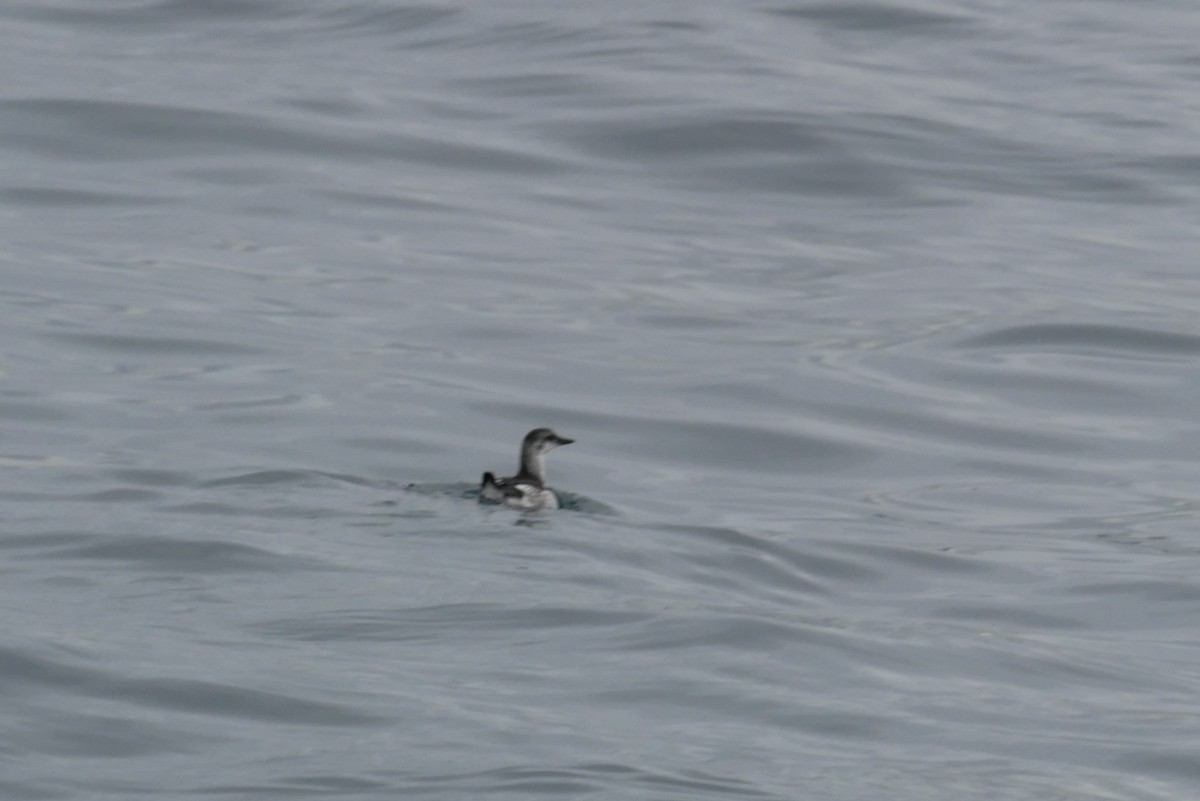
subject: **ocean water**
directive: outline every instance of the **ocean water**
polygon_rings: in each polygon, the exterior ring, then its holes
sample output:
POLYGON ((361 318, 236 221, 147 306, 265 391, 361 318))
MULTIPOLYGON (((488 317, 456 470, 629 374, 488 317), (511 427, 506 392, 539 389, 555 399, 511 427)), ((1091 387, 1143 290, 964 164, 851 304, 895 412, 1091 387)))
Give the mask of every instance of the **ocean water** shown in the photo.
POLYGON ((0 7, 0 338, 0 610, 0 799, 796 799, 1172 801, 1200 796, 1200 328, 1200 18, 1190 2, 670 2, 608 4, 233 0, 20 0, 0 7), (547 460, 569 509, 535 516, 477 504, 470 493, 482 470, 512 472, 522 434, 544 424, 578 441, 547 460))

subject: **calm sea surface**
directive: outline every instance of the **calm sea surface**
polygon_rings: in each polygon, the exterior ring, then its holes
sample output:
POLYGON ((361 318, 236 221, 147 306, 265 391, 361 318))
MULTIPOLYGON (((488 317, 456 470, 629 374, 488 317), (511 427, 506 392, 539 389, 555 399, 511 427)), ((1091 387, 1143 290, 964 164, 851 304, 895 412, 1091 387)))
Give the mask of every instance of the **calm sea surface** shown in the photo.
POLYGON ((1193 0, 797 2, 496 3, 242 0, 20 0, 0 6, 0 510, 0 799, 426 799, 1175 801, 1200 797, 1200 25, 1193 0), (483 469, 511 473, 522 434, 544 424, 578 441, 549 457, 550 477, 571 508, 536 518, 476 504, 470 492, 483 469))

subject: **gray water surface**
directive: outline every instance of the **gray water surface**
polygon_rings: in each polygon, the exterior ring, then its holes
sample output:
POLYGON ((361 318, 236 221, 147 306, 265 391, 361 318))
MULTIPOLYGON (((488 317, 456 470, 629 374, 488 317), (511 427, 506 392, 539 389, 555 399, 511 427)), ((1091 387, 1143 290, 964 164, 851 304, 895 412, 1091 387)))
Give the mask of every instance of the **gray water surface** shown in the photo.
POLYGON ((1172 801, 1200 796, 1199 282, 1196 220, 1200 218, 1200 18, 1190 3, 879 3, 401 4, 380 0, 319 3, 53 0, 0 8, 0 338, 0 498, 0 699, 0 798, 725 799, 1172 801), (469 490, 483 470, 511 473, 522 434, 545 424, 578 441, 550 455, 550 477, 571 508, 535 517, 474 503, 469 490))

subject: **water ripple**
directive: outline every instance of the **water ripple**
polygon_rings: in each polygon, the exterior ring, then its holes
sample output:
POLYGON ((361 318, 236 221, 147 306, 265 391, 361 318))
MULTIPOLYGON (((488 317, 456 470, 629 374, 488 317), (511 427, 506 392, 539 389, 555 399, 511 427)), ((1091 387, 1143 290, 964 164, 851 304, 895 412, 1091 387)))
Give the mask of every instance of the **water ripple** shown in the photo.
POLYGON ((851 2, 835 4, 821 3, 767 9, 770 13, 786 18, 815 21, 824 25, 852 31, 883 31, 890 35, 919 33, 945 37, 947 28, 970 28, 974 20, 971 16, 904 7, 885 3, 851 2))
POLYGON ((105 539, 97 543, 98 536, 61 532, 48 535, 8 538, 0 542, 0 548, 25 550, 27 559, 82 560, 116 561, 177 575, 187 574, 255 571, 278 572, 329 569, 325 563, 312 559, 287 555, 248 545, 216 540, 187 540, 145 536, 130 536, 105 539))
POLYGON ((50 333, 43 336, 73 345, 79 345, 122 354, 187 355, 240 355, 262 353, 261 348, 233 342, 208 339, 194 339, 164 336, 142 336, 88 333, 50 333))
POLYGON ((1040 351, 1052 351, 1065 349, 1118 353, 1124 351, 1135 351, 1140 354, 1185 355, 1192 356, 1200 354, 1200 336, 1112 325, 1063 323, 1014 326, 970 337, 961 343, 961 347, 972 349, 1020 349, 1040 351))
POLYGON ((488 145, 393 133, 366 136, 331 132, 320 133, 281 124, 267 117, 247 113, 140 103, 73 99, 0 100, 0 112, 9 122, 0 138, 26 152, 77 160, 82 158, 96 161, 161 159, 175 156, 223 153, 245 153, 246 149, 267 152, 330 156, 334 151, 351 160, 383 158, 408 159, 454 169, 547 174, 563 170, 563 164, 541 154, 488 145))
POLYGON ((0 664, 5 684, 20 683, 41 686, 54 686, 68 692, 96 698, 119 700, 138 706, 228 718, 238 718, 294 724, 329 726, 357 726, 383 723, 387 718, 341 705, 270 691, 236 686, 228 683, 191 679, 151 677, 134 678, 113 676, 101 669, 47 656, 34 656, 28 650, 0 647, 0 664))

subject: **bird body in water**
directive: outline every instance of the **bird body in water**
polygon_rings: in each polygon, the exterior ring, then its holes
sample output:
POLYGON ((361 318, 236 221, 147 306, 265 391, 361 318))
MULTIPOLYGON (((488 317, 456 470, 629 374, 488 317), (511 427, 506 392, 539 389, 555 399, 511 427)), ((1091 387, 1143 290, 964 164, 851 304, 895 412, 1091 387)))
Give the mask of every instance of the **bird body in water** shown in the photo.
POLYGON ((480 488, 480 499, 495 502, 515 508, 527 510, 547 510, 558 509, 560 505, 557 494, 546 485, 544 461, 545 454, 558 446, 573 443, 572 439, 561 437, 549 428, 538 428, 529 432, 522 441, 519 470, 516 475, 506 478, 497 478, 492 472, 484 472, 480 488))

